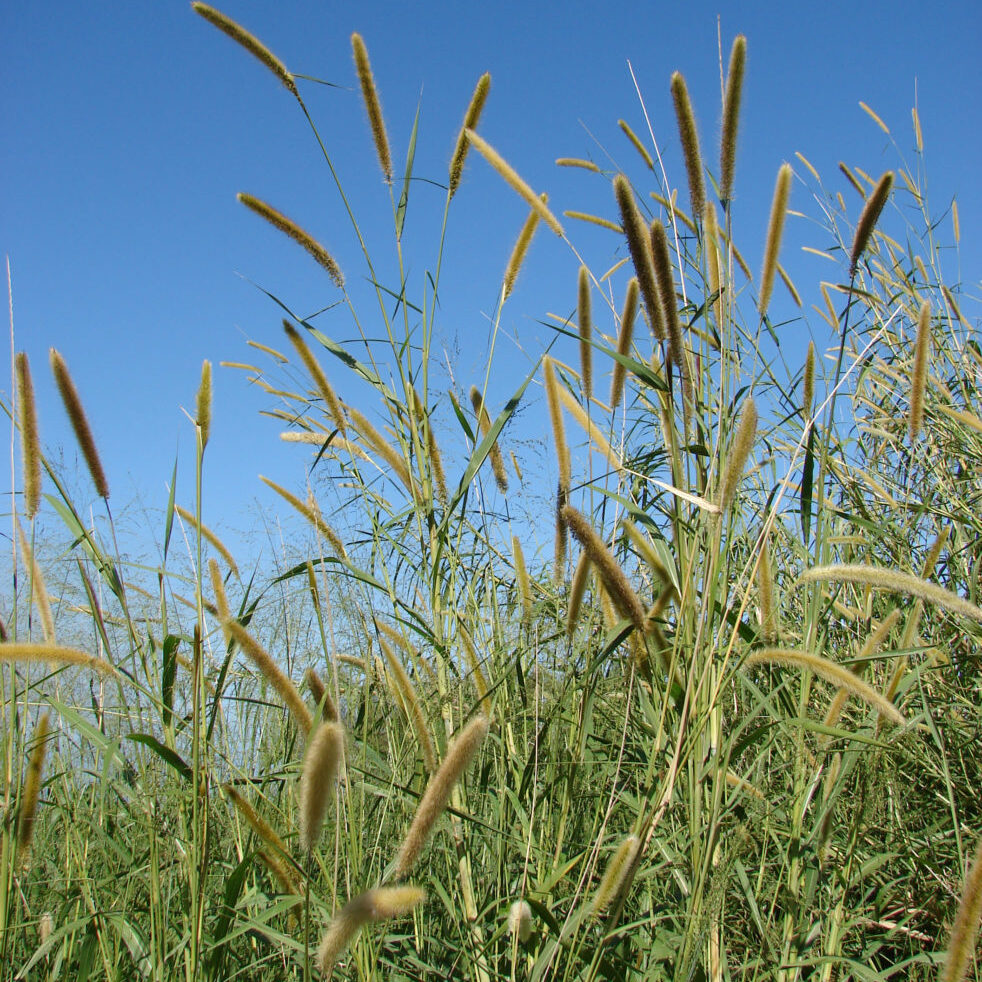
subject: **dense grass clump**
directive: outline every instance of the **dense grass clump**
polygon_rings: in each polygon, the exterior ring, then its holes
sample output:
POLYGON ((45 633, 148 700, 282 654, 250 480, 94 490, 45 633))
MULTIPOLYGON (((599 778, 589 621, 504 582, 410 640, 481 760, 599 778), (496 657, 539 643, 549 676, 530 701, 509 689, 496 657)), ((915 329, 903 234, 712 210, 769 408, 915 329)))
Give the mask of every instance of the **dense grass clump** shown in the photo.
POLYGON ((51 361, 106 517, 92 524, 42 454, 27 357, 18 356, 16 414, 25 463, 18 590, 0 642, 5 790, 0 835, 0 961, 15 979, 572 979, 920 979, 971 975, 980 904, 979 599, 982 354, 946 272, 919 171, 902 162, 877 181, 846 167, 867 203, 857 214, 804 159, 779 167, 772 214, 747 234, 730 214, 746 39, 736 38, 726 86, 719 176, 708 171, 684 78, 670 76, 686 170, 671 177, 655 170, 656 148, 621 124, 645 165, 638 180, 571 157, 557 160, 602 188, 607 212, 556 211, 477 131, 491 78, 478 79, 445 176, 444 230, 417 283, 402 250, 413 161, 400 184, 364 40, 353 36, 354 61, 393 218, 392 247, 367 243, 293 74, 252 35, 209 6, 194 9, 268 67, 297 100, 352 222, 366 276, 342 275, 360 257, 331 255, 303 227, 250 193, 238 198, 325 268, 336 320, 300 317, 281 301, 292 358, 257 342, 271 364, 259 374, 298 458, 296 474, 264 478, 307 528, 275 571, 241 571, 200 502, 211 420, 211 364, 204 363, 195 410, 197 501, 166 503, 158 568, 126 563, 108 507, 109 485, 77 391, 56 351, 51 361), (490 360, 478 378, 447 378, 438 353, 442 258, 464 167, 491 165, 530 209, 505 269, 491 326, 490 360), (488 386, 502 314, 540 222, 570 247, 570 317, 549 315, 557 340, 507 400, 496 402, 488 386), (820 249, 839 272, 816 290, 823 327, 806 346, 801 296, 781 261, 781 239, 795 177, 815 194, 820 249), (518 406, 536 401, 550 421, 530 437, 548 449, 548 487, 532 486, 514 452, 518 406), (42 476, 67 537, 55 543, 34 533, 42 476), (573 229, 607 236, 611 269, 583 263, 573 229), (192 547, 182 557, 171 534, 181 522, 192 547), (764 256, 755 281, 741 249, 764 256), (522 498, 548 502, 526 523, 522 498), (685 181, 691 215, 671 192, 685 181))

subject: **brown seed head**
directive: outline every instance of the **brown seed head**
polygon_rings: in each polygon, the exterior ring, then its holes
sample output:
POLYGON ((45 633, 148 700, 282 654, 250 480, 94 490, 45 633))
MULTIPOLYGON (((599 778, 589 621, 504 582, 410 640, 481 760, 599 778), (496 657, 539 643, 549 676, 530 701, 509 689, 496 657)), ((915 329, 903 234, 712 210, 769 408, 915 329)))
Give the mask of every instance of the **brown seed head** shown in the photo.
POLYGON ((677 70, 671 77, 671 89, 678 125, 689 186, 692 219, 697 219, 703 215, 705 196, 701 157, 695 121, 684 78, 677 70))
POLYGON ((592 395, 592 347, 591 343, 592 323, 590 283, 589 270, 584 264, 580 269, 578 275, 578 300, 577 304, 581 371, 581 378, 585 397, 588 403, 592 395))
POLYGON ((30 756, 19 809, 17 843, 17 865, 22 868, 26 867, 29 861, 41 784, 42 771, 48 743, 49 717, 46 712, 39 721, 34 736, 34 745, 30 756))
POLYGON ((850 278, 854 277, 860 258, 867 247, 878 219, 889 198, 894 178, 892 171, 886 171, 868 197, 859 219, 850 255, 850 265, 849 270, 850 278))
POLYGON ((722 127, 720 149, 720 197, 726 208, 731 198, 735 168, 738 124, 746 55, 746 37, 738 34, 732 45, 724 98, 722 127))
POLYGON ((775 275, 777 268, 782 235, 789 199, 793 173, 790 165, 785 163, 780 168, 776 182, 765 247, 758 299, 758 307, 761 317, 765 316, 770 300, 775 275))
POLYGON ((914 361, 911 379, 911 387, 908 430, 911 443, 915 441, 923 424, 924 408, 924 400, 926 388, 931 339, 931 303, 925 299, 920 309, 914 355, 914 361))
POLYGON ((652 331, 657 340, 665 339, 665 326, 655 278, 648 228, 638 209, 630 183, 623 174, 614 178, 614 189, 624 229, 643 300, 647 309, 652 331))
POLYGON ((475 131, 490 89, 491 79, 490 73, 484 73, 478 81, 466 111, 464 119, 451 160, 449 171, 449 199, 453 197, 460 183, 463 169, 470 144, 465 133, 469 129, 475 131))
POLYGON ((362 38, 358 33, 353 33, 351 37, 352 48, 357 72, 380 165, 386 180, 390 185, 392 181, 392 166, 388 140, 376 87, 366 47, 362 38))
MULTIPOLYGON (((639 297, 639 285, 636 277, 632 277, 628 284, 617 342, 617 353, 626 357, 630 354, 633 338, 633 329, 638 307, 639 297)), ((610 398, 611 410, 616 409, 623 396, 626 377, 626 367, 619 361, 615 361, 612 376, 610 398)))
POLYGON ((24 510, 28 519, 32 519, 38 511, 41 492, 41 456, 35 399, 28 358, 25 352, 17 352, 16 359, 17 391, 18 401, 18 416, 20 424, 23 468, 24 500, 24 510))
POLYGON ((324 722, 318 728, 309 742, 304 759, 299 791, 300 813, 300 843, 308 855, 312 853, 317 841, 330 795, 333 790, 343 757, 344 737, 342 725, 336 722, 324 722))

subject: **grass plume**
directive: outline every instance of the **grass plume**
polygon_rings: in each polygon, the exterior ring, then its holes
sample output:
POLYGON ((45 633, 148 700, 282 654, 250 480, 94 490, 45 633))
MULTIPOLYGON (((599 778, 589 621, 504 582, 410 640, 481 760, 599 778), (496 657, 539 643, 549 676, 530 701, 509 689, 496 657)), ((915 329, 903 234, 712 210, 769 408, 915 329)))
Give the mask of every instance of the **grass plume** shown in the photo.
POLYGON ((34 733, 34 744, 29 760, 19 808, 17 832, 17 862, 22 869, 29 864, 32 846, 34 829, 41 786, 41 780, 45 755, 47 751, 49 728, 49 716, 47 712, 40 718, 34 733))
POLYGON ((657 340, 665 339, 665 326, 655 276, 648 228, 638 209, 631 185, 624 175, 617 175, 614 180, 615 195, 621 215, 622 223, 644 303, 647 310, 652 332, 657 340))
POLYGON ((891 192, 894 179, 893 173, 889 171, 884 173, 867 199, 858 221, 850 254, 849 274, 851 279, 855 275, 859 260, 866 249, 880 215, 888 200, 891 192))
MULTIPOLYGON (((630 354, 633 341, 633 330, 639 303, 639 286, 637 277, 632 277, 628 283, 624 304, 621 316, 616 349, 619 355, 626 357, 630 354)), ((622 362, 615 360, 611 379, 610 402, 611 410, 615 410, 623 397, 627 370, 622 362)))
POLYGON ((346 422, 339 402, 318 361, 304 339, 288 320, 283 319, 283 325, 285 333, 299 355, 304 365, 311 376, 322 398, 334 425, 342 436, 346 436, 346 422))
POLYGON ((347 555, 342 541, 335 531, 324 521, 314 499, 309 497, 308 502, 304 502, 286 489, 260 474, 260 480, 278 494, 311 523, 314 527, 328 542, 341 559, 346 559, 347 555))
POLYGON ((116 675, 116 668, 106 660, 91 655, 79 649, 61 645, 18 642, 7 642, 0 645, 0 662, 12 662, 21 661, 31 663, 44 662, 76 665, 91 669, 103 675, 116 675))
POLYGON ((912 445, 917 438, 923 424, 924 410, 924 401, 927 381, 931 339, 931 308, 929 300, 925 300, 920 307, 914 353, 914 360, 911 378, 910 400, 908 422, 908 433, 912 445))
POLYGON ((33 551, 21 525, 18 519, 16 523, 17 538, 22 560, 30 576, 31 592, 41 623, 42 634, 47 644, 55 644, 56 640, 54 620, 45 581, 33 551))
POLYGON ((592 915, 597 916, 618 899, 640 844, 638 837, 630 834, 622 840, 607 866, 592 900, 590 911, 592 915))
POLYGON ((231 572, 235 575, 239 575, 238 567, 230 551, 213 531, 198 520, 193 513, 179 505, 175 504, 174 510, 182 519, 194 527, 200 530, 201 536, 215 548, 231 572))
POLYGON ((379 637, 379 644, 384 656, 399 699, 416 735, 425 767, 428 773, 435 772, 437 765, 430 730, 416 689, 396 653, 383 637, 379 637))
POLYGON ((39 508, 41 492, 41 450, 34 392, 28 357, 25 352, 18 352, 15 359, 17 392, 22 454, 24 512, 28 519, 33 519, 39 508))
POLYGON ((591 301, 591 288, 589 270, 585 265, 581 265, 578 273, 577 284, 577 315, 579 338, 579 347, 581 367, 581 377, 585 398, 589 401, 592 396, 592 346, 591 342, 592 324, 591 301))
MULTIPOLYGON (((503 458, 496 439, 490 448, 489 456, 495 481, 500 491, 505 494, 508 489, 508 479, 503 458)), ((492 426, 490 418, 485 407, 483 398, 476 386, 472 386, 469 393, 473 408, 478 420, 481 433, 486 437, 492 426)))
POLYGON ((467 136, 467 130, 476 130, 482 111, 490 90, 491 76, 486 71, 478 80, 464 116, 464 120, 456 142, 449 169, 449 177, 448 196, 452 199, 459 186, 470 143, 467 136))
POLYGON ((757 422, 757 412, 754 400, 748 396, 742 405, 719 490, 717 502, 721 511, 725 511, 732 501, 738 484, 744 472, 755 438, 757 422))
POLYGON ((624 119, 618 119, 618 125, 642 158, 649 169, 654 171, 654 163, 651 155, 647 149, 631 127, 624 119))
POLYGON ((784 163, 779 170, 774 193, 768 226, 758 297, 758 309, 762 318, 766 315, 772 292, 775 274, 777 270, 780 247, 789 200, 793 173, 790 164, 784 163))
POLYGON ((727 208, 732 197, 736 155, 739 117, 746 57, 746 37, 739 34, 734 40, 732 45, 724 95, 720 151, 720 199, 727 208))
POLYGON ((941 982, 960 982, 967 977, 975 952, 979 923, 982 913, 982 838, 979 839, 971 866, 966 876, 958 909, 951 931, 946 958, 940 977, 941 982))
POLYGON ((212 369, 211 362, 206 359, 202 364, 201 377, 196 397, 196 406, 195 421, 200 440, 201 451, 203 452, 209 440, 211 425, 212 391, 212 369))
MULTIPOLYGON (((509 258, 503 279, 502 302, 508 299, 514 287, 515 282, 523 264, 541 216, 538 210, 532 209, 523 224, 509 258)), ((540 197, 543 204, 547 204, 548 196, 543 193, 540 197)))
POLYGON ((702 216, 705 202, 705 189, 702 168, 702 162, 695 119, 684 78, 677 70, 672 76, 670 85, 677 121, 689 187, 691 212, 694 219, 702 216))
POLYGON ((313 851, 321 830, 329 796, 333 790, 339 771, 344 751, 344 730, 339 722, 323 722, 317 729, 308 744, 303 763, 299 790, 300 824, 300 840, 302 848, 310 855, 313 851))
POLYGON ((392 165, 388 139, 377 91, 366 47, 360 34, 352 33, 351 40, 354 60, 380 166, 387 183, 392 184, 392 165))

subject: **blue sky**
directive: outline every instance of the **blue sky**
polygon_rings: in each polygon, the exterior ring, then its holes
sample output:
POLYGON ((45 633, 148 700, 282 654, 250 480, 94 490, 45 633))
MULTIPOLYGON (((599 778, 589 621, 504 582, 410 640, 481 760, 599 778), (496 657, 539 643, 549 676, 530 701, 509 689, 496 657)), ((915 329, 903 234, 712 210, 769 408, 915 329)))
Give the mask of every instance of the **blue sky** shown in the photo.
MULTIPOLYGON (((325 275, 307 256, 235 201, 241 189, 268 200, 321 238, 353 279, 364 275, 357 246, 309 129, 292 98, 261 65, 193 13, 184 0, 108 3, 5 4, 0 73, 5 110, 0 158, 0 245, 12 271, 15 344, 32 359, 44 447, 64 461, 83 499, 91 492, 47 369, 47 350, 55 345, 66 358, 89 413, 113 491, 114 513, 162 510, 175 455, 180 457, 178 501, 193 501, 193 432, 180 407, 192 409, 203 357, 215 364, 214 428, 205 473, 205 522, 232 541, 281 508, 256 478, 260 472, 299 492, 304 483, 305 452, 279 443, 279 425, 258 415, 272 400, 219 361, 258 361, 246 338, 285 349, 278 311, 251 283, 259 283, 301 312, 315 311, 337 297, 325 275)), ((601 157, 600 144, 640 183, 645 175, 616 125, 623 117, 641 134, 644 121, 626 63, 633 64, 672 183, 687 197, 667 81, 676 68, 687 77, 706 158, 715 169, 720 96, 717 12, 725 57, 736 32, 748 35, 748 60, 736 178, 735 239, 758 269, 775 175, 781 162, 803 152, 833 189, 849 190, 835 170, 840 159, 876 175, 898 164, 895 148, 857 105, 862 99, 883 118, 907 159, 914 158, 910 113, 916 95, 924 132, 931 207, 940 216, 957 195, 962 221, 962 279, 978 295, 982 198, 979 193, 982 12, 976 3, 777 4, 639 3, 343 3, 228 0, 216 5, 262 39, 295 73, 316 76, 340 87, 300 83, 374 253, 391 258, 391 216, 356 84, 349 38, 359 30, 370 53, 399 174, 417 104, 422 106, 415 174, 441 182, 472 87, 485 69, 494 81, 480 131, 555 208, 615 213, 608 185, 554 167, 556 156, 601 157)), ((441 322, 460 385, 482 384, 488 330, 503 267, 527 208, 474 153, 450 217, 441 322)), ((540 230, 527 268, 504 314, 490 398, 509 396, 551 335, 538 322, 547 311, 568 312, 574 305, 577 261, 560 241, 540 230)), ((433 262, 444 192, 420 182, 413 190, 407 228, 410 278, 419 285, 433 262)), ((826 269, 802 256, 800 244, 824 245, 807 225, 791 224, 782 256, 810 305, 826 269)), ((606 270, 614 251, 611 239, 573 229, 590 261, 606 270)), ((339 369, 324 361, 343 395, 358 398, 339 369)), ((341 320, 324 320, 324 328, 341 340, 350 332, 341 320)), ((796 183, 791 205, 807 211, 807 191, 796 183)))

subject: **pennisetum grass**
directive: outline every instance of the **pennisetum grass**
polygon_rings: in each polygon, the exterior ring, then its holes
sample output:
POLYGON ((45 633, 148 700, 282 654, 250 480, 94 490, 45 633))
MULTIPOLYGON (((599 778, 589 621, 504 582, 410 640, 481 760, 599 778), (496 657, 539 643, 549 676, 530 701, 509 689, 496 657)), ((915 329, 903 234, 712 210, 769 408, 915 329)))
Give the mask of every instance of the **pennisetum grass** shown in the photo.
POLYGON ((728 206, 733 194, 738 128, 746 57, 746 38, 739 34, 734 40, 731 51, 724 95, 720 147, 720 198, 724 206, 728 206))
POLYGON ((300 839, 303 849, 309 854, 313 852, 322 826, 329 796, 333 790, 342 762, 344 743, 344 730, 339 722, 323 722, 318 727, 309 741, 304 759, 300 782, 299 800, 300 804, 300 839))
POLYGON ((694 115, 684 77, 677 71, 672 75, 670 84, 688 181, 692 216, 697 218, 702 216, 705 202, 705 188, 702 169, 702 161, 694 115))
POLYGON ((39 509, 41 492, 41 456, 37 414, 29 363, 26 353, 18 352, 16 358, 17 391, 18 401, 18 417, 20 422, 23 470, 23 490, 24 512, 28 519, 32 519, 39 509))
POLYGON ((581 381, 585 398, 588 402, 592 396, 592 381, 593 377, 592 358, 592 328, 591 289, 589 269, 585 266, 581 266, 577 277, 577 318, 579 337, 579 346, 581 370, 581 381))
POLYGON ((448 197, 452 199, 459 186, 470 143, 467 137, 467 130, 476 130, 478 123, 490 90, 491 80, 490 74, 486 72, 479 79, 467 108, 461 128, 451 160, 449 171, 448 197))
POLYGON ((17 862, 22 869, 26 868, 30 861, 37 810, 40 795, 42 771, 48 746, 49 717, 46 712, 40 719, 34 732, 34 744, 29 760, 20 802, 17 831, 17 862))
POLYGON ((633 190, 626 177, 619 175, 614 180, 614 190, 642 298, 649 316, 649 323, 656 339, 661 340, 665 338, 665 328, 661 304, 655 277, 648 229, 638 209, 633 190))
MULTIPOLYGON (((633 340, 633 330, 639 304, 639 287, 637 278, 633 277, 628 282, 623 309, 621 315, 617 341, 617 353, 625 358, 630 354, 633 340)), ((627 370, 623 362, 617 359, 614 364, 611 383, 610 398, 611 411, 616 410, 623 397, 627 370)))
POLYGON ((931 311, 930 302, 925 299, 920 308, 914 351, 914 357, 911 380, 910 406, 908 420, 908 431, 911 443, 916 440, 923 424, 925 391, 927 382, 929 351, 931 338, 931 311))
POLYGON ((362 38, 357 32, 351 35, 353 55, 379 163, 387 183, 392 184, 392 165, 388 137, 383 118, 379 99, 366 47, 362 38))
POLYGON ((790 164, 784 163, 779 170, 772 203, 764 252, 764 258, 758 295, 758 307, 761 317, 765 316, 770 302, 774 279, 778 264, 778 258, 789 199, 793 173, 790 164))
MULTIPOLYGON (((541 217, 540 212, 533 208, 523 224, 509 258, 503 279, 502 294, 502 301, 507 300, 514 288, 516 280, 527 255, 533 237, 541 217)), ((541 198, 543 204, 547 204, 548 196, 542 193, 541 198)))

